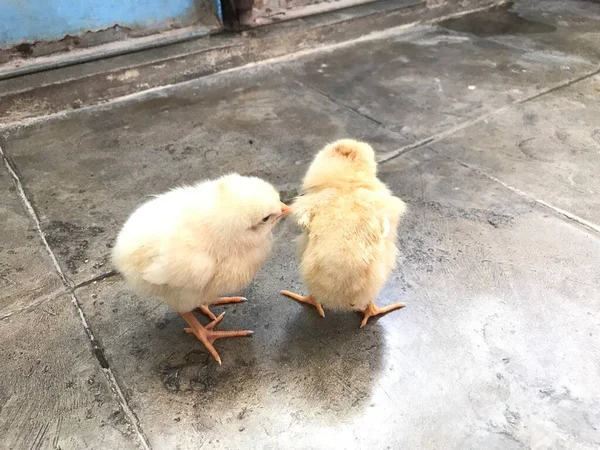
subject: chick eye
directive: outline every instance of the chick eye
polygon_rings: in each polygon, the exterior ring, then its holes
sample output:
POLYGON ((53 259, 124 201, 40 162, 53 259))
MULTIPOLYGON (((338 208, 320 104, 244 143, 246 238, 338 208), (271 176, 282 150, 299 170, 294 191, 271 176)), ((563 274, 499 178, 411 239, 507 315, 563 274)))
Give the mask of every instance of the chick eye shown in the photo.
POLYGON ((269 215, 267 216, 262 219, 262 223, 266 223, 271 217, 273 215, 269 215))

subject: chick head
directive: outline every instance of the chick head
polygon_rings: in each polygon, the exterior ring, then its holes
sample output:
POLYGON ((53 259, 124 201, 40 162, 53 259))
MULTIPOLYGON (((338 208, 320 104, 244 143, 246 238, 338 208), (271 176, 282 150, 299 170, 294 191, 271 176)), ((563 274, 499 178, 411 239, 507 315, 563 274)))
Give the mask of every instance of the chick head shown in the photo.
POLYGON ((369 144, 350 139, 344 139, 335 142, 324 147, 315 157, 304 179, 304 189, 310 189, 311 187, 338 182, 357 182, 369 180, 376 176, 377 168, 374 151, 369 144))
POLYGON ((242 176, 237 174, 229 174, 217 180, 218 190, 218 197, 221 213, 218 225, 220 232, 239 242, 250 244, 257 244, 263 239, 270 237, 273 228, 280 220, 291 212, 290 208, 281 202, 279 194, 271 184, 259 178, 242 176))

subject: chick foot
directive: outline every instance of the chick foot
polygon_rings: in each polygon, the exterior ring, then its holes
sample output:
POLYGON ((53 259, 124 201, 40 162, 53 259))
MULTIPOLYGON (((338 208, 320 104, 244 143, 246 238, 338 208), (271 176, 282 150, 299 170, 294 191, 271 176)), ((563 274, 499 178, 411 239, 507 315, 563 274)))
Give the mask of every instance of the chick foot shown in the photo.
POLYGON ((305 304, 313 305, 317 310, 321 317, 325 317, 324 311, 321 305, 312 295, 304 296, 290 292, 291 291, 282 290, 281 293, 286 296, 305 304))
MULTIPOLYGON (((245 302, 247 299, 244 297, 221 297, 215 302, 211 305, 219 305, 245 302)), ((217 316, 210 310, 208 306, 203 305, 196 309, 203 313, 213 321, 217 319, 217 316)))
POLYGON ((364 327, 367 323, 369 318, 372 317, 390 312, 394 310, 402 308, 406 306, 404 303, 397 303, 381 308, 377 306, 371 301, 366 308, 358 311, 364 314, 363 319, 361 323, 360 328, 364 327))
POLYGON ((221 366, 221 359, 218 353, 212 344, 216 339, 234 337, 241 337, 253 334, 253 331, 246 330, 226 331, 213 331, 214 327, 221 322, 224 313, 217 317, 205 327, 200 324, 194 315, 190 312, 186 313, 179 313, 186 322, 191 327, 185 328, 185 332, 194 334, 204 345, 209 352, 221 366))

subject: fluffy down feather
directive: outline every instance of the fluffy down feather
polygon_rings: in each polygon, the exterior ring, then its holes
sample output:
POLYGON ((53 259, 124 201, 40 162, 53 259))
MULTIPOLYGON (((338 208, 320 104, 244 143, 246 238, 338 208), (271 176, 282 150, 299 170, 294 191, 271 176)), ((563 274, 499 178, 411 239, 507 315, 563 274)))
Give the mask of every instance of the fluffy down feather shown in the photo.
POLYGON ((130 216, 120 233, 113 251, 113 261, 116 268, 139 293, 160 297, 176 311, 182 313, 191 311, 200 306, 213 304, 220 295, 240 290, 251 281, 270 253, 272 244, 272 229, 283 215, 282 205, 277 192, 271 185, 261 179, 233 174, 214 180, 205 181, 193 186, 181 187, 156 197, 141 206, 130 216))

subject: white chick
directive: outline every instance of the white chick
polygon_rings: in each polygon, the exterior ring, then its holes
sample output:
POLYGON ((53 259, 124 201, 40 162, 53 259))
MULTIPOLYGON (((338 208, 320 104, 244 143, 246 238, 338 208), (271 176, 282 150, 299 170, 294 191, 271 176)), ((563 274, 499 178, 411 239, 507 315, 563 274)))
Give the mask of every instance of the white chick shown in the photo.
POLYGON ((360 327, 365 325, 370 317, 404 307, 404 303, 398 303, 382 308, 375 306, 374 301, 396 263, 398 252, 396 245, 397 227, 406 207, 404 202, 391 194, 389 190, 377 177, 377 165, 373 149, 366 143, 345 139, 328 145, 317 154, 306 174, 303 183, 304 195, 297 198, 292 208, 303 233, 299 241, 300 272, 310 293, 305 297, 283 290, 284 295, 316 307, 320 315, 324 317, 323 306, 338 310, 355 310, 365 314, 360 327))
POLYGON ((208 305, 240 302, 244 297, 218 297, 223 294, 240 290, 249 284, 270 253, 273 239, 272 231, 279 220, 290 212, 289 207, 280 202, 279 194, 272 185, 258 178, 230 174, 218 179, 201 182, 195 186, 181 187, 158 196, 139 207, 129 218, 118 236, 113 252, 113 261, 116 268, 139 294, 160 297, 183 317, 189 326, 185 330, 196 335, 220 365, 222 361, 212 344, 215 339, 250 335, 252 331, 214 331, 214 327, 221 321, 223 313, 218 318, 208 309, 208 305), (213 320, 204 328, 192 313, 198 307, 213 320))

